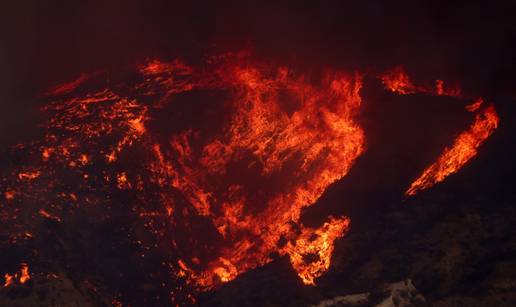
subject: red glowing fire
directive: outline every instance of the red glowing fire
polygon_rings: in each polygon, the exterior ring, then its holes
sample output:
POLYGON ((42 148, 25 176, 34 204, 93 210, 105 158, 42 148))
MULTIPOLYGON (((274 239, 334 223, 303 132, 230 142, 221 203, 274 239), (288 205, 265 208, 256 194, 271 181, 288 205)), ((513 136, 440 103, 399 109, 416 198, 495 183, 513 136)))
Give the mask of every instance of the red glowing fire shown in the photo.
MULTIPOLYGON (((308 229, 299 224, 302 209, 316 202, 328 185, 345 176, 355 160, 364 149, 364 133, 353 121, 361 101, 359 94, 361 78, 337 73, 329 74, 321 87, 315 87, 303 81, 302 77, 295 77, 285 68, 273 69, 257 66, 244 66, 231 64, 222 67, 214 73, 214 80, 199 80, 201 86, 231 88, 233 93, 228 103, 235 110, 231 119, 221 133, 195 151, 192 147, 196 132, 189 130, 173 137, 168 148, 153 144, 156 159, 152 166, 153 172, 159 176, 171 178, 171 184, 183 194, 201 216, 208 216, 223 239, 225 247, 201 270, 190 269, 189 260, 181 260, 181 266, 192 282, 203 288, 210 288, 218 283, 234 279, 238 274, 271 261, 270 254, 274 252, 289 256, 294 268, 305 283, 310 284, 329 267, 333 241, 344 233, 348 227, 349 221, 345 218, 332 218, 319 229, 308 229), (245 168, 260 180, 275 181, 277 192, 259 191, 250 194, 254 187, 227 179, 228 167, 232 164, 247 160, 245 168), (296 104, 289 114, 280 98, 280 94, 287 92, 296 104), (318 260, 307 264, 301 259, 308 255, 316 255, 318 260), (251 214, 247 212, 249 207, 262 207, 259 213, 251 214), (287 239, 289 243, 280 248, 277 243, 282 239, 287 239), (293 225, 301 229, 301 235, 294 234, 293 225)), ((159 79, 168 84, 173 82, 162 77, 172 73, 174 66, 154 62, 140 69, 148 78, 159 79)), ((188 84, 189 90, 195 86, 188 84)))
MULTIPOLYGON (((467 111, 476 113, 475 121, 468 130, 460 134, 455 140, 452 146, 445 149, 436 162, 427 168, 410 186, 405 195, 414 196, 418 191, 430 188, 437 183, 441 182, 448 176, 458 171, 471 159, 477 154, 477 149, 494 131, 498 125, 499 119, 493 104, 481 109, 484 102, 483 98, 478 98, 465 107, 467 111)), ((401 95, 420 93, 463 98, 460 88, 455 87, 451 88, 446 88, 443 80, 436 80, 435 88, 427 86, 415 86, 401 66, 396 68, 381 75, 380 78, 384 84, 386 89, 401 95)))
MULTIPOLYGON (((170 265, 176 275, 198 290, 206 290, 236 278, 239 274, 272 261, 275 254, 287 257, 303 283, 313 285, 320 276, 329 269, 335 240, 344 235, 350 226, 350 219, 344 216, 330 217, 318 228, 306 227, 300 220, 303 209, 316 203, 328 186, 344 177, 365 149, 365 134, 356 121, 361 104, 361 75, 328 71, 317 85, 285 67, 277 67, 253 61, 239 54, 210 59, 202 71, 177 60, 172 62, 150 61, 137 68, 135 85, 118 88, 105 87, 74 94, 97 74, 83 75, 75 81, 57 87, 47 93, 53 101, 43 108, 50 116, 44 127, 44 137, 35 143, 34 163, 16 171, 2 187, 5 201, 12 204, 20 199, 37 199, 41 206, 34 214, 61 224, 75 207, 110 206, 110 197, 97 197, 98 193, 110 195, 112 189, 134 193, 135 202, 129 208, 138 213, 149 230, 159 238, 165 238, 176 229, 163 227, 157 220, 166 219, 171 227, 183 227, 187 237, 173 238, 167 244, 178 250, 178 258, 170 265), (182 128, 164 135, 151 128, 156 115, 173 106, 180 95, 202 90, 221 91, 226 93, 220 115, 228 118, 220 127, 182 128), (192 230, 196 227, 194 217, 207 223, 212 240, 203 241, 204 233, 192 230), (62 189, 63 183, 71 180, 77 188, 73 191, 62 189), (136 168, 127 167, 136 154, 141 157, 136 168), (70 175, 61 178, 56 169, 65 169, 70 175), (150 206, 157 201, 160 206, 150 206)), ((494 106, 482 107, 482 100, 477 100, 466 108, 476 114, 476 120, 409 188, 405 194, 411 195, 430 187, 456 172, 476 155, 478 146, 497 128, 498 120, 494 106)), ((386 88, 398 94, 424 93, 460 97, 460 91, 437 79, 434 87, 415 86, 401 67, 380 76, 386 88)), ((149 250, 145 242, 137 242, 149 250)))
POLYGON ((476 116, 475 121, 468 130, 460 134, 456 139, 454 143, 451 147, 445 149, 436 162, 429 167, 414 181, 406 192, 407 195, 414 195, 419 191, 430 187, 442 181, 448 176, 456 172, 468 162, 472 158, 477 154, 477 149, 494 131, 497 127, 498 123, 498 117, 493 106, 489 106, 476 116))

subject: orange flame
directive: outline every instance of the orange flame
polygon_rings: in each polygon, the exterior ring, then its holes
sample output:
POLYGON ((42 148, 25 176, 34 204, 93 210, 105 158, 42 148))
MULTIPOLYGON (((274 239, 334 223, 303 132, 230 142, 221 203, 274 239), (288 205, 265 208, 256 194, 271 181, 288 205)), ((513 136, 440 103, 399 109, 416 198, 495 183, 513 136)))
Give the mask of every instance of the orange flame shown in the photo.
POLYGON ((14 282, 14 276, 7 273, 4 276, 5 281, 3 287, 7 287, 13 284, 14 282))
POLYGON ((29 268, 27 264, 23 263, 22 263, 21 267, 21 271, 19 279, 19 282, 22 284, 26 283, 30 278, 29 268))
MULTIPOLYGON (((166 153, 157 143, 153 148, 156 155, 155 173, 167 173, 172 179, 172 185, 183 193, 200 215, 209 217, 229 247, 221 250, 216 258, 209 263, 206 269, 191 274, 191 281, 202 288, 208 289, 219 283, 234 279, 238 274, 270 261, 269 254, 274 251, 291 255, 293 265, 304 282, 310 284, 328 268, 334 239, 342 235, 350 220, 336 219, 324 224, 321 229, 304 229, 297 243, 284 250, 277 247, 281 237, 292 237, 291 223, 298 223, 303 208, 315 203, 327 186, 346 175, 356 159, 364 150, 364 133, 353 120, 361 102, 359 91, 361 87, 361 77, 341 74, 328 75, 323 88, 318 88, 303 82, 302 78, 294 79, 286 68, 280 68, 270 77, 271 73, 259 66, 237 66, 224 67, 219 76, 224 87, 233 87, 235 94, 230 103, 236 110, 224 133, 205 145, 197 152, 190 146, 195 134, 190 130, 172 138, 170 153, 166 153), (291 178, 280 184, 282 190, 260 199, 261 205, 256 203, 257 195, 245 193, 253 188, 242 184, 225 185, 229 165, 245 159, 254 160, 246 167, 253 169, 257 178, 291 178), (316 252, 321 258, 317 261, 304 266, 294 252, 295 247, 299 249, 298 253, 316 252), (294 110, 288 114, 285 104, 279 97, 280 92, 290 93, 295 105, 294 110), (260 213, 253 215, 245 212, 244 208, 250 208, 263 205, 260 213), (320 237, 317 242, 306 242, 310 233, 320 237), (210 184, 209 178, 219 178, 210 184), (175 162, 169 161, 170 157, 176 157, 175 162)), ((155 74, 157 68, 166 66, 153 64, 151 71, 155 74)))
POLYGON ((318 229, 314 230, 308 228, 304 228, 301 235, 297 238, 294 244, 289 243, 285 249, 289 256, 293 267, 297 272, 304 284, 311 285, 315 285, 315 278, 320 276, 329 269, 331 257, 334 248, 333 241, 337 238, 342 236, 349 228, 350 220, 346 218, 339 219, 329 218, 331 219, 318 229), (310 256, 314 258, 310 262, 305 259, 310 256))
POLYGON ((59 222, 61 222, 62 221, 60 217, 53 215, 49 213, 45 210, 44 209, 40 209, 39 212, 39 214, 43 217, 59 222))
POLYGON ((31 180, 35 179, 39 177, 41 173, 40 172, 40 171, 35 170, 37 171, 32 171, 22 172, 18 173, 18 178, 21 180, 31 180))
POLYGON ((459 86, 447 86, 444 81, 439 79, 435 80, 435 86, 414 85, 409 76, 402 66, 398 66, 379 75, 380 79, 384 85, 385 89, 397 94, 402 95, 421 93, 440 96, 462 97, 462 92, 459 86))
MULTIPOLYGON (((153 233, 164 239, 176 229, 166 229, 181 224, 187 234, 186 242, 167 238, 167 244, 177 250, 181 260, 170 264, 178 278, 184 279, 196 290, 207 290, 234 279, 244 272, 272 261, 273 254, 288 257, 303 284, 312 285, 330 266, 335 240, 348 232, 350 221, 347 217, 330 217, 319 227, 307 227, 301 223, 302 210, 316 203, 331 184, 346 176, 356 160, 365 150, 365 133, 356 121, 361 103, 362 75, 327 71, 320 82, 315 82, 284 67, 272 67, 233 55, 209 60, 208 66, 199 71, 177 60, 168 63, 155 60, 137 68, 140 75, 127 97, 111 89, 103 89, 76 97, 67 96, 44 107, 50 114, 44 137, 35 152, 40 168, 23 169, 13 173, 18 189, 4 191, 5 198, 33 196, 20 188, 35 187, 37 182, 53 177, 46 173, 54 166, 65 169, 80 178, 80 189, 88 190, 102 183, 103 191, 134 192, 135 203, 130 207, 153 233), (175 106, 177 95, 205 89, 225 92, 224 102, 219 114, 227 116, 219 128, 190 126, 164 136, 154 132, 154 120, 164 108, 175 106), (205 221, 212 235, 209 242, 204 242, 205 233, 196 232, 195 220, 205 221), (135 168, 126 168, 134 153, 141 161, 130 161, 135 168), (147 191, 144 185, 157 185, 147 191)), ((469 130, 461 134, 450 148, 411 185, 406 195, 412 195, 435 184, 459 169, 476 154, 477 147, 496 129, 499 120, 492 105, 479 114, 469 130)), ((427 86, 415 85, 401 66, 379 77, 387 89, 399 94, 423 93, 433 95, 461 96, 460 91, 449 87, 439 79, 427 86)), ((83 204, 105 203, 80 191, 60 193, 51 203, 62 201, 77 207, 83 204)), ((65 220, 68 213, 58 217, 49 212, 65 212, 60 205, 35 209, 34 214, 60 222, 65 220)), ((53 94, 69 94, 83 81, 67 86, 53 94)), ((30 278, 28 266, 16 278, 21 284, 30 278)), ((477 113, 483 105, 480 99, 466 108, 477 113)), ((50 187, 39 192, 45 197, 53 191, 50 187)), ((110 196, 104 200, 110 205, 110 196)))
POLYGON ((450 148, 446 148, 436 162, 429 167, 411 184, 410 188, 406 191, 406 195, 413 195, 420 191, 428 188, 442 181, 448 176, 456 172, 477 154, 477 149, 494 131, 498 125, 499 119, 493 106, 489 106, 481 113, 477 115, 475 121, 468 130, 460 134, 450 148))
POLYGON ((479 98, 474 101, 474 102, 469 105, 468 105, 465 107, 467 111, 471 112, 475 112, 475 111, 479 110, 483 103, 484 102, 482 98, 479 98))
MULTIPOLYGON (((446 148, 437 161, 425 170, 418 179, 413 182, 405 194, 410 196, 414 195, 419 191, 426 189, 442 181, 448 176, 456 172, 461 168, 472 158, 477 154, 477 149, 494 131, 497 127, 499 119, 493 106, 489 106, 481 113, 477 114, 475 121, 469 129, 458 136, 451 148, 446 148)), ((383 83, 386 89, 401 95, 419 93, 464 98, 460 87, 448 87, 443 80, 435 80, 435 88, 424 86, 416 86, 411 82, 409 77, 401 67, 397 67, 379 76, 383 83)), ((480 108, 484 102, 482 98, 478 98, 471 103, 464 108, 470 112, 479 112, 480 108)))
POLYGON ((16 282, 18 282, 21 284, 25 284, 28 280, 32 279, 31 278, 28 265, 26 263, 22 263, 21 265, 20 272, 13 275, 12 275, 8 273, 4 274, 4 277, 5 281, 3 287, 7 287, 12 285, 16 282))

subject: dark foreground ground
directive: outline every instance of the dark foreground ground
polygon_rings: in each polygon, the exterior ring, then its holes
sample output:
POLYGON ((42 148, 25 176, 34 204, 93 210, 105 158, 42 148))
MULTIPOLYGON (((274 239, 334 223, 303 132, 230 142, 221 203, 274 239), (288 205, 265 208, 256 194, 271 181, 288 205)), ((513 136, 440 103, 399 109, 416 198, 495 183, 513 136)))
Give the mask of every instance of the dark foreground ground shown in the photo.
MULTIPOLYGON (((357 226, 343 239, 337 242, 331 271, 319 280, 317 287, 305 287, 300 282, 286 259, 281 259, 271 264, 247 273, 216 291, 200 296, 200 306, 297 306, 318 305, 322 301, 336 299, 334 303, 326 302, 330 306, 347 306, 336 297, 354 294, 369 294, 368 298, 355 306, 374 306, 392 295, 385 285, 401 281, 412 282, 415 289, 409 287, 394 295, 394 299, 409 304, 393 306, 516 306, 516 240, 513 227, 516 222, 516 205, 513 200, 496 203, 492 200, 479 198, 464 200, 448 195, 435 193, 431 199, 418 200, 375 219, 371 225, 357 226)), ((0 289, 0 306, 97 306, 111 303, 109 298, 99 298, 87 284, 77 284, 63 274, 53 279, 35 277, 25 285, 0 289)))

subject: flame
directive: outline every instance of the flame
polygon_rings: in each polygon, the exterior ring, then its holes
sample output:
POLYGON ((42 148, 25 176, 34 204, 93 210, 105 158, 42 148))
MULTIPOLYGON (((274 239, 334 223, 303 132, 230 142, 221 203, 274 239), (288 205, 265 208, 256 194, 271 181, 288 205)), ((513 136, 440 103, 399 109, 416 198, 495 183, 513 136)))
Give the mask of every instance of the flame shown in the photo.
MULTIPOLYGON (((167 62, 153 60, 137 68, 142 77, 137 81, 129 95, 123 95, 111 89, 101 89, 76 96, 72 93, 93 76, 85 75, 73 82, 57 87, 49 93, 56 99, 42 109, 50 114, 38 152, 40 164, 17 174, 30 187, 36 186, 51 169, 64 169, 81 179, 80 188, 88 190, 99 181, 123 191, 135 191, 141 203, 132 207, 145 222, 152 232, 159 236, 170 230, 153 228, 159 218, 172 219, 172 224, 184 223, 187 230, 189 221, 196 216, 208 219, 218 237, 212 242, 184 247, 186 259, 178 263, 178 275, 185 277, 193 287, 204 290, 232 280, 245 271, 270 262, 272 253, 288 256, 303 282, 311 285, 329 267, 334 240, 344 234, 350 220, 344 217, 332 218, 316 229, 304 227, 300 221, 302 210, 316 203, 329 185, 345 176, 365 147, 364 131, 355 122, 361 103, 362 76, 328 71, 317 86, 307 82, 308 78, 287 69, 250 61, 244 53, 209 59, 209 67, 200 72, 178 60, 167 62), (147 127, 159 111, 173 101, 176 95, 204 89, 219 90, 229 94, 221 112, 229 115, 223 127, 214 130, 186 129, 170 135, 166 141, 147 127), (140 162, 145 170, 138 173, 122 165, 130 148, 138 148, 146 158, 140 162), (148 184, 157 185, 162 212, 146 209, 145 204, 151 202, 145 191, 148 184), (176 203, 178 191, 188 204, 187 209, 178 210, 176 203), (304 264, 300 255, 317 254, 319 260, 304 264), (99 171, 91 172, 93 164, 99 171)), ((61 222, 66 218, 50 212, 62 212, 65 205, 52 203, 38 209, 36 213, 45 218, 61 222)), ((78 207, 84 201, 91 203, 91 197, 78 198, 79 194, 68 191, 60 196, 66 202, 73 201, 78 207)), ((47 196, 56 184, 52 181, 48 189, 36 192, 47 196)), ((202 240, 201 234, 191 233, 193 242, 202 240)), ((6 198, 11 199, 15 195, 5 192, 6 198)))
POLYGON ((39 214, 43 217, 59 222, 61 222, 62 221, 60 217, 53 215, 49 213, 45 210, 44 209, 40 209, 39 212, 39 214))
POLYGON ((482 98, 478 98, 470 104, 465 107, 467 111, 472 112, 474 112, 480 109, 480 108, 483 104, 483 102, 484 102, 482 98))
MULTIPOLYGON (((206 144, 196 153, 191 146, 195 135, 191 130, 172 138, 167 153, 158 143, 153 146, 156 157, 155 172, 172 177, 172 185, 183 193, 199 215, 210 217, 228 247, 220 250, 217 258, 211 261, 204 270, 192 273, 191 281, 202 288, 208 289, 219 283, 234 279, 238 274, 270 261, 269 254, 275 251, 281 254, 293 254, 293 248, 282 250, 277 245, 282 237, 292 236, 291 223, 298 223, 302 209, 316 202, 328 185, 345 176, 354 161, 364 150, 364 133, 353 120, 361 102, 359 91, 361 87, 361 77, 341 74, 328 75, 323 88, 317 88, 303 82, 302 78, 292 78, 287 68, 280 68, 269 78, 262 67, 252 67, 230 66, 225 68, 219 77, 225 87, 233 87, 235 94, 230 103, 235 109, 234 114, 223 134, 206 144), (226 184, 229 165, 244 159, 255 160, 246 167, 255 170, 257 178, 291 178, 280 191, 260 199, 261 205, 255 203, 256 195, 245 193, 253 188, 242 184, 226 184), (297 109, 289 114, 279 96, 280 91, 288 92, 297 104, 297 109), (251 208, 262 205, 262 211, 254 215, 245 212, 245 208, 251 208), (285 166, 289 163, 296 166, 294 173, 285 166), (209 178, 219 178, 210 184, 209 178), (224 191, 220 195, 214 191, 224 191)), ((329 261, 333 240, 343 233, 344 227, 339 227, 340 231, 329 230, 332 234, 322 236, 324 241, 313 245, 314 249, 320 247, 321 262, 310 264, 319 268, 306 269, 296 260, 293 265, 302 279, 309 284, 329 267, 329 261)), ((303 234, 312 233, 317 234, 323 230, 304 229, 303 234)), ((153 63, 153 69, 143 69, 156 73, 156 67, 167 67, 153 63)))
POLYGON ((18 173, 18 178, 21 180, 33 180, 37 178, 41 175, 40 171, 36 170, 37 171, 32 171, 22 172, 18 173))
POLYGON ((4 274, 4 279, 5 279, 3 287, 8 287, 14 284, 16 283, 14 282, 19 282, 19 284, 25 284, 28 280, 32 279, 31 278, 28 265, 26 263, 22 263, 21 265, 20 272, 15 273, 12 275, 8 273, 4 274))
POLYGON ((73 81, 59 85, 50 90, 46 93, 44 94, 47 96, 51 96, 67 94, 73 91, 74 90, 93 76, 95 74, 88 74, 82 73, 78 78, 73 81))
MULTIPOLYGON (((444 81, 438 79, 434 82, 436 82, 435 95, 441 96, 460 97, 462 96, 462 92, 459 86, 452 87, 446 86, 444 81)), ((427 90, 427 92, 432 92, 428 90, 427 90)))
POLYGON ((143 116, 139 116, 139 117, 132 119, 131 118, 128 122, 131 128, 139 135, 143 135, 145 132, 145 127, 143 121, 144 121, 143 116))
POLYGON ((421 93, 439 96, 462 97, 462 92, 459 86, 448 86, 444 81, 439 79, 435 80, 435 86, 423 85, 417 85, 412 82, 410 77, 402 66, 398 66, 379 75, 379 78, 382 82, 385 89, 397 94, 402 95, 421 93))
MULTIPOLYGON (((122 198, 125 206, 155 239, 157 243, 135 240, 144 252, 138 255, 143 260, 147 251, 165 246, 175 254, 167 263, 175 277, 197 291, 208 290, 230 281, 247 271, 271 262, 277 255, 287 257, 302 282, 312 286, 330 267, 335 241, 349 230, 351 220, 345 216, 327 218, 317 227, 306 227, 301 220, 303 209, 316 204, 330 185, 346 176, 366 147, 364 131, 357 122, 361 105, 362 74, 326 71, 320 81, 283 67, 252 61, 242 53, 210 58, 201 70, 177 60, 167 62, 153 60, 135 68, 137 77, 126 84, 101 88, 81 88, 87 80, 75 81, 52 92, 53 101, 42 109, 49 114, 42 137, 24 148, 32 159, 31 164, 21 167, 0 182, 6 200, 19 199, 35 205, 26 216, 41 217, 63 223, 79 208, 97 206, 94 212, 104 212, 103 219, 122 198), (172 121, 164 123, 175 128, 172 132, 159 131, 158 118, 176 106, 180 98, 196 91, 223 92, 223 103, 214 107, 212 118, 225 117, 219 127, 208 122, 183 127, 172 121), (69 191, 71 182, 77 190, 69 191)), ((465 108, 477 115, 475 123, 431 166, 409 187, 408 196, 431 186, 457 171, 475 155, 478 147, 496 128, 499 121, 493 106, 484 108, 480 99, 465 108)), ((415 85, 401 66, 379 77, 387 89, 399 94, 419 93, 463 97, 460 92, 439 79, 428 86, 415 85)), ((15 275, 21 284, 30 278, 28 267, 22 267, 21 274, 15 275)), ((21 234, 34 233, 31 228, 21 230, 21 234)), ((206 107, 216 104, 208 99, 206 107)), ((170 290, 173 295, 182 289, 170 290)), ((13 206, 1 206, 5 211, 13 206)))
MULTIPOLYGON (((470 112, 476 113, 476 117, 474 122, 469 129, 458 136, 451 147, 445 149, 436 162, 427 168, 411 185, 405 194, 411 196, 422 190, 429 188, 437 183, 441 182, 448 176, 458 171, 470 160, 477 154, 477 149, 494 131, 498 125, 499 118, 493 105, 486 108, 482 111, 480 109, 484 102, 483 98, 477 98, 470 104, 465 106, 465 109, 470 112)), ((445 86, 445 82, 439 79, 435 80, 435 88, 413 84, 403 68, 397 67, 380 75, 379 77, 386 89, 401 95, 420 93, 461 98, 465 98, 459 86, 451 87, 445 86)))
POLYGON ((126 172, 122 172, 118 174, 117 173, 117 178, 118 188, 121 189, 127 189, 131 188, 131 185, 127 178, 127 176, 126 172))
POLYGON ((381 75, 380 74, 380 79, 381 79, 386 89, 398 94, 411 94, 416 92, 416 86, 412 84, 412 83, 408 75, 405 71, 403 67, 398 66, 393 69, 388 71, 381 75))
POLYGON ((494 107, 491 105, 484 109, 482 113, 477 114, 474 122, 469 129, 458 136, 451 147, 445 149, 436 162, 429 167, 411 184, 410 188, 406 191, 406 195, 414 195, 419 191, 426 189, 442 181, 448 176, 456 172, 466 164, 471 159, 477 154, 478 147, 494 132, 498 125, 499 119, 494 107))
POLYGON ((308 285, 315 285, 315 278, 320 276, 329 269, 331 257, 334 248, 333 241, 337 238, 342 236, 349 228, 350 220, 346 218, 336 219, 332 218, 327 222, 322 226, 315 230, 308 228, 304 228, 301 234, 296 240, 293 245, 290 241, 285 249, 288 254, 292 265, 304 283, 308 285), (305 259, 310 256, 314 258, 310 262, 305 259))
POLYGON ((23 263, 22 262, 20 275, 19 280, 19 282, 22 284, 26 283, 30 278, 29 268, 27 264, 23 263))
POLYGON ((7 273, 4 275, 5 281, 3 287, 7 287, 13 284, 14 282, 14 276, 7 273))

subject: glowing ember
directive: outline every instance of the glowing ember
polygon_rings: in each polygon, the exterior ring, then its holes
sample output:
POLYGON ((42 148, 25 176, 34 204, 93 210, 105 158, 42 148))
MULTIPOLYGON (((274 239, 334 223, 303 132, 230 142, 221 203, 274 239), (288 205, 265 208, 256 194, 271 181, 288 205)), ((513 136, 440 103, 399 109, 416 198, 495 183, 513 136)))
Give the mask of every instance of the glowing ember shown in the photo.
POLYGON ((484 102, 482 98, 478 98, 478 99, 474 101, 474 102, 469 105, 468 105, 465 107, 467 111, 471 112, 475 112, 475 111, 479 110, 483 103, 484 102))
POLYGON ((315 279, 324 273, 329 268, 332 253, 334 248, 333 241, 344 233, 348 229, 350 220, 345 218, 342 219, 331 219, 318 229, 314 230, 312 229, 304 228, 301 235, 297 238, 294 244, 289 243, 285 249, 289 255, 292 265, 298 273, 304 284, 315 285, 315 279), (310 262, 305 259, 310 256, 314 258, 310 262))
POLYGON ((23 284, 25 283, 30 279, 29 268, 27 265, 28 264, 23 263, 21 267, 21 270, 19 280, 20 283, 23 284))
POLYGON ((403 67, 398 66, 393 69, 383 73, 378 77, 384 85, 385 89, 397 94, 404 95, 419 93, 441 96, 462 97, 462 92, 459 86, 447 86, 444 81, 439 79, 435 80, 435 86, 431 85, 417 85, 413 83, 403 67))
POLYGON ((15 197, 15 192, 13 191, 8 191, 4 192, 4 197, 8 200, 13 200, 15 197))
POLYGON ((39 212, 39 214, 43 217, 60 222, 61 222, 61 220, 60 218, 49 213, 46 210, 42 209, 39 212))
POLYGON ((31 171, 27 172, 22 172, 18 174, 18 178, 21 180, 31 180, 35 179, 40 176, 40 172, 38 171, 31 171))
POLYGON ((71 92, 74 90, 93 76, 95 75, 93 74, 81 74, 77 79, 71 82, 62 84, 48 91, 48 92, 44 94, 48 96, 61 95, 66 94, 71 92))
POLYGON ((448 176, 456 172, 468 162, 472 158, 477 154, 477 149, 494 131, 497 128, 499 119, 493 106, 489 106, 483 110, 483 112, 477 115, 475 121, 468 130, 460 134, 450 148, 446 148, 437 161, 425 170, 419 178, 414 181, 406 192, 407 195, 414 195, 419 191, 430 187, 442 181, 448 176))
POLYGON ((5 281, 3 287, 7 287, 13 284, 14 282, 14 276, 7 273, 4 276, 5 281))

